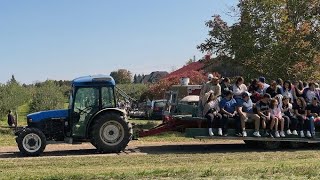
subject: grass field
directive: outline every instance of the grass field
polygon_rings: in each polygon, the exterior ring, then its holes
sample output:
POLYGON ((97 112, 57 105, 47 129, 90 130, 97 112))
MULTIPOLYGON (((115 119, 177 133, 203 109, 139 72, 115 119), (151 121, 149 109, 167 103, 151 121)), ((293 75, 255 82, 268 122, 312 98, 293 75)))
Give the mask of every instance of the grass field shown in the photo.
MULTIPOLYGON (((286 149, 278 151, 265 151, 257 149, 249 149, 240 145, 235 147, 235 150, 225 149, 216 150, 215 148, 207 149, 198 149, 191 151, 186 150, 170 151, 160 150, 154 153, 140 154, 103 155, 95 154, 89 155, 67 156, 24 158, 0 158, 0 179, 52 179, 56 180, 63 179, 166 179, 320 179, 320 156, 319 149, 315 146, 310 148, 294 150, 286 149)), ((173 144, 177 142, 193 143, 196 140, 185 138, 179 133, 165 133, 160 135, 139 139, 136 144, 141 145, 152 143, 158 143, 160 149, 163 142, 169 142, 173 144)), ((2 128, 0 131, 0 146, 15 146, 14 137, 11 130, 2 128)), ((161 121, 131 120, 131 122, 138 124, 147 129, 161 123, 161 121)))
POLYGON ((214 179, 320 179, 320 173, 319 168, 320 166, 320 155, 318 150, 301 151, 292 152, 240 152, 218 153, 213 152, 183 153, 185 152, 171 154, 131 155, 112 156, 58 157, 50 158, 42 157, 38 158, 14 159, 0 159, 0 179, 174 179, 203 179, 207 178, 214 179))

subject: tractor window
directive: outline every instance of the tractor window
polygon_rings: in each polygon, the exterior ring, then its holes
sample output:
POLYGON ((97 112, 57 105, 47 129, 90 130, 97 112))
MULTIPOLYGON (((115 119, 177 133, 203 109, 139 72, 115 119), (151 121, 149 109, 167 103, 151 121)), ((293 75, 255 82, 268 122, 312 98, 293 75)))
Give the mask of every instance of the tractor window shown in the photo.
POLYGON ((115 105, 114 92, 112 87, 102 87, 101 91, 102 95, 102 108, 108 108, 115 107, 115 105))
POLYGON ((90 87, 92 88, 79 88, 75 96, 74 111, 77 112, 82 111, 86 111, 92 109, 96 107, 99 107, 99 90, 98 88, 94 88, 90 87))

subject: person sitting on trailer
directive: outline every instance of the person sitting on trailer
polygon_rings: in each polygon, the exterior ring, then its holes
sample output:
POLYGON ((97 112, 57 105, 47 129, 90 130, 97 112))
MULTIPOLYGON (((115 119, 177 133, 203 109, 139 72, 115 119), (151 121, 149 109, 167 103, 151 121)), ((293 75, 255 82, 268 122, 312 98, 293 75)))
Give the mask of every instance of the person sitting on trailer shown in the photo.
POLYGON ((320 106, 318 102, 318 98, 316 97, 314 97, 311 104, 307 105, 307 123, 308 130, 307 131, 307 137, 308 137, 312 136, 315 132, 314 131, 314 121, 318 121, 320 113, 320 106))
POLYGON ((262 127, 264 130, 264 136, 268 136, 273 137, 270 131, 271 130, 267 130, 267 124, 270 124, 271 117, 270 116, 270 109, 269 109, 271 97, 270 94, 267 93, 263 95, 262 99, 257 102, 256 105, 256 113, 260 116, 261 124, 262 122, 262 127))
POLYGON ((202 86, 200 93, 199 99, 199 103, 198 110, 199 115, 202 115, 203 113, 204 104, 206 103, 203 99, 206 93, 210 92, 208 91, 213 91, 213 95, 216 97, 219 97, 221 94, 221 86, 219 84, 219 78, 217 77, 215 77, 211 74, 209 74, 208 77, 208 82, 202 86))
POLYGON ((230 79, 227 77, 225 77, 222 82, 221 85, 221 96, 224 97, 226 96, 226 91, 228 91, 232 89, 232 86, 230 84, 230 79))
POLYGON ((305 124, 306 118, 306 103, 304 99, 305 98, 299 97, 293 105, 294 113, 295 111, 295 116, 298 120, 298 129, 300 132, 300 137, 304 138, 305 137, 304 130, 306 130, 307 129, 305 124))
POLYGON ((255 126, 255 131, 253 134, 253 136, 257 137, 261 137, 260 132, 259 134, 260 121, 260 117, 256 114, 253 113, 253 105, 254 105, 251 99, 250 100, 251 93, 247 92, 243 92, 242 95, 242 99, 238 101, 238 106, 237 110, 240 116, 241 123, 242 135, 245 137, 247 135, 245 126, 246 122, 254 122, 255 126))
POLYGON ((285 96, 282 99, 282 105, 281 109, 284 120, 285 118, 285 123, 287 126, 287 134, 289 135, 293 134, 292 135, 298 136, 297 129, 297 123, 298 121, 294 115, 293 107, 290 101, 289 97, 285 96))
POLYGON ((285 137, 284 128, 284 117, 283 119, 281 109, 279 105, 280 104, 276 98, 272 98, 270 104, 270 111, 271 119, 270 130, 275 129, 274 134, 276 138, 283 137, 283 138, 285 137), (278 130, 278 125, 280 121, 280 134, 278 130))
POLYGON ((242 77, 238 77, 235 83, 232 88, 234 90, 232 90, 234 94, 234 97, 236 100, 241 99, 241 96, 243 92, 248 91, 247 87, 244 83, 244 78, 242 77))
MULTIPOLYGON (((238 126, 239 122, 239 115, 238 115, 236 110, 237 104, 236 100, 233 97, 233 92, 229 90, 230 91, 226 91, 226 97, 222 98, 222 99, 219 104, 220 108, 220 112, 222 116, 222 120, 220 121, 223 122, 219 124, 219 131, 222 131, 222 134, 224 134, 224 136, 228 136, 227 135, 228 124, 229 118, 233 118, 237 124, 236 127, 240 127, 238 126)), ((237 134, 238 136, 242 136, 241 131, 240 133, 239 128, 237 128, 237 134)))
POLYGON ((205 93, 208 93, 209 91, 213 91, 213 95, 216 97, 222 96, 221 95, 221 87, 219 83, 219 78, 215 76, 213 76, 211 81, 208 81, 202 88, 200 94, 200 96, 204 97, 205 93))
POLYGON ((292 103, 294 99, 295 93, 294 88, 293 90, 292 83, 288 80, 286 81, 285 81, 282 88, 281 87, 281 92, 282 96, 286 96, 290 98, 290 102, 292 103))
POLYGON ((310 104, 312 103, 314 97, 318 98, 319 100, 319 92, 316 88, 316 86, 314 82, 310 82, 309 85, 309 87, 304 90, 303 95, 307 103, 310 104))
MULTIPOLYGON (((220 122, 222 118, 221 114, 218 112, 220 111, 218 99, 215 97, 212 91, 209 91, 209 92, 205 94, 205 99, 206 103, 205 103, 203 112, 203 116, 207 118, 209 133, 210 136, 214 136, 213 129, 214 122, 220 122)), ((222 131, 221 133, 219 130, 218 135, 222 135, 222 131)))
MULTIPOLYGON (((276 81, 272 81, 270 85, 266 90, 266 93, 270 94, 273 99, 276 95, 281 94, 281 92, 280 88, 277 87, 277 85, 276 81)), ((281 104, 281 102, 278 103, 281 104)))

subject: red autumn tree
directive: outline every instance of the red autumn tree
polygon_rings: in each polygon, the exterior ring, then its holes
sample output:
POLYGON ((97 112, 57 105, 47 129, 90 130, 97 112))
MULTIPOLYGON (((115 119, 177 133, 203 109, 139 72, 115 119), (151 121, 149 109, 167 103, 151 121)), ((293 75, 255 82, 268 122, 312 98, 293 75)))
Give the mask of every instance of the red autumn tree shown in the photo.
POLYGON ((148 91, 148 95, 150 99, 156 99, 163 98, 164 95, 166 91, 168 91, 171 86, 173 85, 177 85, 180 83, 180 79, 184 77, 190 78, 190 82, 189 84, 193 85, 200 84, 204 83, 206 81, 206 77, 203 72, 195 71, 188 71, 177 75, 173 75, 160 80, 158 83, 151 85, 148 91))

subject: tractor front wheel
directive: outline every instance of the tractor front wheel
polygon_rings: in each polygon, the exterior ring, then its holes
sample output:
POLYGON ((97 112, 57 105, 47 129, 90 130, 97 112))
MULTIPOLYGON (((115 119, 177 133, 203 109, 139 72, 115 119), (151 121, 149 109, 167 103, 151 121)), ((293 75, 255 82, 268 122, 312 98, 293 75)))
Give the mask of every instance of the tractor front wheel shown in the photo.
POLYGON ((94 146, 101 152, 112 153, 117 153, 124 150, 131 138, 132 134, 132 129, 128 122, 126 121, 124 117, 119 114, 115 113, 105 113, 97 118, 91 130, 91 141, 94 146))
POLYGON ((44 134, 38 129, 34 128, 26 128, 20 133, 16 139, 17 144, 21 154, 25 156, 39 156, 44 150, 46 146, 46 138, 44 134))

